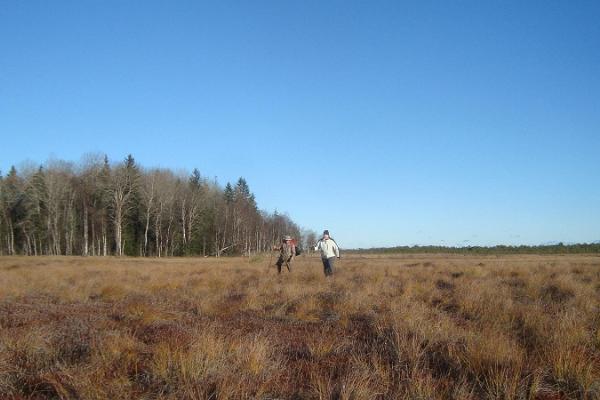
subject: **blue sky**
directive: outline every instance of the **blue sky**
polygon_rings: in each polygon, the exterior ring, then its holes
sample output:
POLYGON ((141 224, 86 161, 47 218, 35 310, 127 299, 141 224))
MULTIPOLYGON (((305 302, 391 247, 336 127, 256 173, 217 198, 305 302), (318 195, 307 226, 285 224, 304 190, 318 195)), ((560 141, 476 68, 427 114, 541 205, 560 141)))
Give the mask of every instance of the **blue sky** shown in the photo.
POLYGON ((291 1, 214 2, 180 1, 3 1, 0 16, 0 170, 29 159, 41 163, 50 157, 77 160, 86 152, 103 152, 116 161, 131 152, 142 165, 189 169, 198 167, 205 176, 216 177, 223 184, 244 175, 263 209, 285 211, 302 226, 320 231, 328 227, 342 247, 360 247, 423 244, 535 244, 558 241, 583 243, 600 239, 600 2, 506 1, 407 2, 291 1))

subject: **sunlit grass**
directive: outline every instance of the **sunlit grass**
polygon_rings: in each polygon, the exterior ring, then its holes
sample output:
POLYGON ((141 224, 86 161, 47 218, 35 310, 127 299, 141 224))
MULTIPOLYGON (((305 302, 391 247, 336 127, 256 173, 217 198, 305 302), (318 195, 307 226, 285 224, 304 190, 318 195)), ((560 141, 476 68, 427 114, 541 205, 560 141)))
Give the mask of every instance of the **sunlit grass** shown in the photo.
POLYGON ((302 399, 600 399, 600 256, 532 256, 476 257, 431 255, 390 257, 349 257, 338 264, 334 279, 325 279, 318 258, 300 257, 291 273, 278 274, 266 265, 269 257, 214 259, 42 258, 2 257, 0 263, 0 398, 49 398, 122 399, 140 398, 189 399, 295 398, 302 399))

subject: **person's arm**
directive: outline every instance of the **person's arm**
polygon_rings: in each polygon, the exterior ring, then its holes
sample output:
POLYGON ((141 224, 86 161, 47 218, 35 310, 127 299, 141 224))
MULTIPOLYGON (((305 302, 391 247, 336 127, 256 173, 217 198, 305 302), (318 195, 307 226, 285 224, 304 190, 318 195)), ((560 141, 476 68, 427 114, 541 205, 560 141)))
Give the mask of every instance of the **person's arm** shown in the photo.
POLYGON ((334 240, 333 243, 333 249, 335 254, 337 258, 340 258, 340 255, 339 248, 336 242, 334 240))
POLYGON ((291 246, 291 260, 293 261, 295 259, 296 251, 296 246, 297 245, 293 244, 291 246))
POLYGON ((319 240, 315 246, 314 249, 315 251, 319 251, 321 248, 322 240, 319 240))

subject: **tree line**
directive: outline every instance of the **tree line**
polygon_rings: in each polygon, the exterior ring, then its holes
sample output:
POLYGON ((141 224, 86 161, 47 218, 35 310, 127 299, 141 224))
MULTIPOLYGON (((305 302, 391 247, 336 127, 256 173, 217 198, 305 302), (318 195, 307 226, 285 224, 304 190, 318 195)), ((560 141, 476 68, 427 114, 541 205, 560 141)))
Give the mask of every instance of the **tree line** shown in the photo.
POLYGON ((430 253, 460 254, 465 255, 469 254, 484 255, 524 254, 571 254, 600 253, 600 243, 588 243, 568 244, 558 243, 558 244, 530 246, 526 245, 510 246, 506 245, 488 246, 446 247, 448 246, 400 246, 384 248, 357 249, 348 251, 359 254, 407 254, 430 253))
POLYGON ((228 183, 223 188, 214 180, 204 178, 196 168, 189 175, 162 168, 142 168, 130 154, 122 161, 111 164, 107 156, 87 155, 79 164, 56 159, 36 168, 11 169, 6 175, 0 174, 0 255, 13 255, 152 256, 156 257, 193 255, 218 256, 233 254, 247 255, 268 250, 286 233, 302 240, 302 231, 287 215, 259 209, 254 195, 245 179, 241 177, 234 184, 228 183))

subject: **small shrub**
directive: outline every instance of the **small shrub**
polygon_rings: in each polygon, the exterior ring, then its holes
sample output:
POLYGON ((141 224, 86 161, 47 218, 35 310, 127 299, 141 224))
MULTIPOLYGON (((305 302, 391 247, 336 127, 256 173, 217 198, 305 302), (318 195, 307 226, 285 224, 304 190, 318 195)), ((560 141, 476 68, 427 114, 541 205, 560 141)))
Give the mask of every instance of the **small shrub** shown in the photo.
POLYGON ((574 297, 574 293, 572 289, 562 287, 556 284, 550 284, 543 286, 540 292, 540 297, 544 300, 550 302, 563 303, 574 297))

